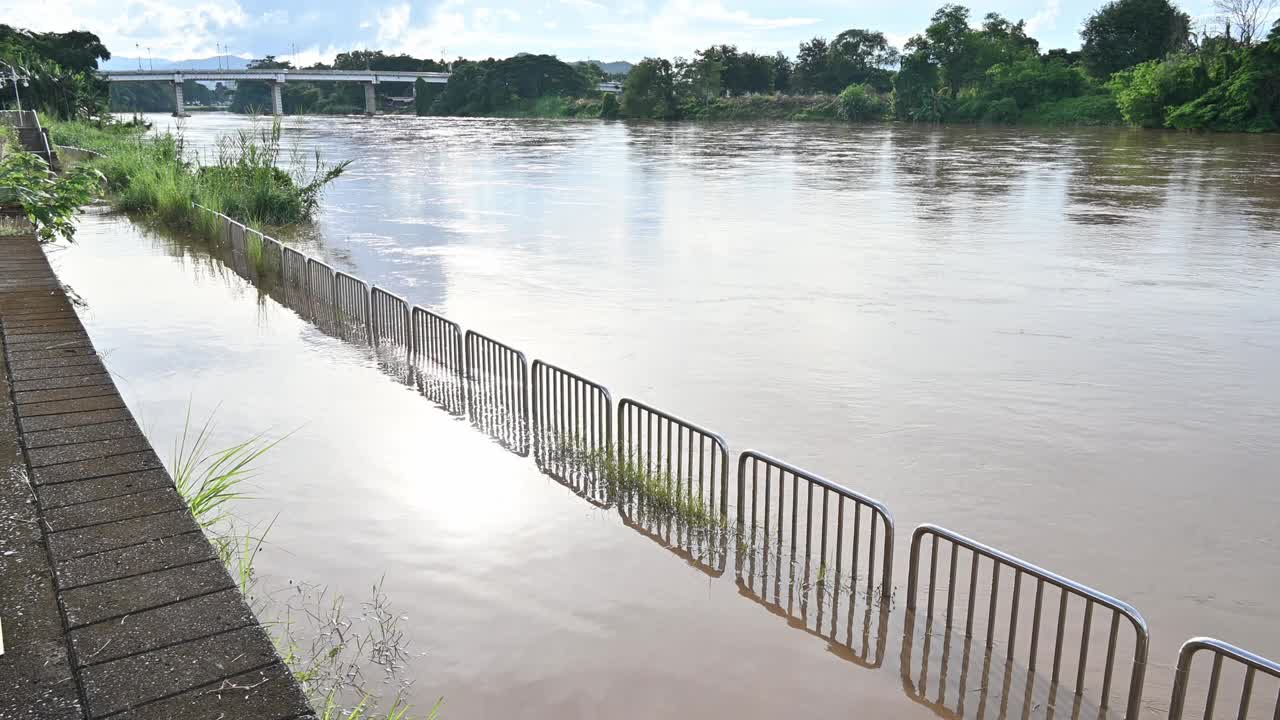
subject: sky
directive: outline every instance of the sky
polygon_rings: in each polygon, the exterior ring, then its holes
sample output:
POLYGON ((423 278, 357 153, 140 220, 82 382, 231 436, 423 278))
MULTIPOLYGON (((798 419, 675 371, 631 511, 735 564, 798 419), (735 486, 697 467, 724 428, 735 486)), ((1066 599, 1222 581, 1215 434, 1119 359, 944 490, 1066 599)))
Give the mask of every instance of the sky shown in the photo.
MULTIPOLYGON (((182 59, 231 54, 247 58, 272 54, 302 65, 331 60, 336 53, 354 49, 377 49, 434 58, 509 56, 518 52, 549 53, 566 60, 636 61, 647 56, 690 56, 696 48, 726 42, 754 52, 795 54, 798 43, 815 36, 833 37, 848 27, 882 30, 898 48, 927 24, 929 16, 944 0, 553 0, 97 0, 0 0, 0 22, 39 31, 89 30, 98 34, 114 55, 182 59)), ((1079 48, 1079 25, 1103 0, 992 0, 968 3, 976 25, 987 12, 998 12, 1013 20, 1024 19, 1043 48, 1079 48)), ((1211 17, 1210 0, 1182 0, 1182 8, 1199 20, 1211 17)))

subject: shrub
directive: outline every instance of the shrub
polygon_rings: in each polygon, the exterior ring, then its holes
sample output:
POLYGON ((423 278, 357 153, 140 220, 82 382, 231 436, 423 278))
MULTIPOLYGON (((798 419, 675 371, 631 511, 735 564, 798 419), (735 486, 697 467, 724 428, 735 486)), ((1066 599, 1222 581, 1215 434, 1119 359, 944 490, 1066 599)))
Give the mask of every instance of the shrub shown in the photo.
POLYGON ((845 119, 852 121, 881 120, 886 115, 888 108, 887 104, 869 84, 852 84, 843 90, 838 97, 838 101, 841 114, 845 119))

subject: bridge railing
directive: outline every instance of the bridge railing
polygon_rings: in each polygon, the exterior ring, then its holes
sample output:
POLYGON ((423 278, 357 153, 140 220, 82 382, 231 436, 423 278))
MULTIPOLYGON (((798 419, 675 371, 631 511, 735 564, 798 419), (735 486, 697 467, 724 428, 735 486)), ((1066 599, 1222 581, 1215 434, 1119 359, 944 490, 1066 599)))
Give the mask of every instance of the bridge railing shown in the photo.
MULTIPOLYGON (((834 653, 866 667, 880 666, 893 591, 894 523, 888 507, 866 495, 755 450, 740 453, 736 483, 728 482, 729 444, 715 432, 634 399, 615 401, 606 386, 536 358, 531 367, 522 352, 340 271, 218 214, 225 228, 221 239, 234 254, 251 255, 257 242, 261 263, 245 277, 282 287, 284 303, 306 318, 337 316, 339 326, 365 329, 342 336, 400 359, 396 375, 455 414, 467 414, 476 426, 516 454, 534 453, 537 466, 597 506, 614 506, 626 525, 679 554, 704 572, 719 576, 733 551, 740 593, 826 641, 834 653), (863 598, 862 642, 855 637, 853 610, 863 598)), ((1075 718, 1088 703, 1104 718, 1119 701, 1128 720, 1139 720, 1150 640, 1143 615, 1127 603, 950 530, 926 523, 914 531, 910 546, 902 675, 908 696, 944 714, 963 716, 971 646, 979 646, 985 677, 1004 676, 1000 691, 1008 701, 1015 667, 1025 674, 1023 718, 1035 708, 1053 708, 1059 694, 1070 693, 1075 718), (933 625, 941 625, 942 681, 957 644, 963 647, 959 694, 926 693, 925 674, 934 648, 933 625), (916 623, 924 627, 919 680, 912 676, 916 623)), ((1193 685, 1192 659, 1211 653, 1205 718, 1212 717, 1224 675, 1238 670, 1242 691, 1236 705, 1237 718, 1248 718, 1261 681, 1280 681, 1280 664, 1217 640, 1197 637, 1183 646, 1175 676, 1169 720, 1182 720, 1193 685)), ((994 684, 982 681, 980 707, 994 684)), ((1268 719, 1280 720, 1280 695, 1268 719)))

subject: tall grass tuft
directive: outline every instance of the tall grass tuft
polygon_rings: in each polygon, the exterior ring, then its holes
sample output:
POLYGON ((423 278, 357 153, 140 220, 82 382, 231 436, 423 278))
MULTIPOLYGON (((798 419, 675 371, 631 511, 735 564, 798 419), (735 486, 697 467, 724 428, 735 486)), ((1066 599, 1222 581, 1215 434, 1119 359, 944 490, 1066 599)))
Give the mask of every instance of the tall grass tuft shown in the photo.
POLYGON ((193 435, 190 411, 188 407, 182 433, 175 442, 173 457, 173 474, 176 487, 203 528, 208 528, 227 518, 224 505, 230 501, 246 497, 240 490, 240 486, 254 475, 252 465, 280 442, 283 438, 268 442, 261 434, 223 449, 210 450, 210 446, 214 415, 210 415, 193 435))
POLYGON ((316 210, 324 188, 343 174, 350 161, 326 164, 317 152, 308 158, 299 153, 285 154, 281 125, 277 119, 267 127, 257 127, 222 138, 210 157, 202 161, 187 150, 181 132, 145 136, 145 128, 134 124, 50 121, 49 130, 55 142, 96 151, 102 155, 85 162, 106 176, 108 198, 120 210, 144 214, 170 229, 191 232, 207 239, 216 239, 218 230, 214 218, 192 206, 197 204, 226 214, 247 225, 258 227, 282 227, 308 221, 316 210))
MULTIPOLYGON (((222 449, 210 450, 214 426, 212 413, 199 428, 193 424, 189 407, 182 431, 174 444, 172 467, 175 484, 241 592, 259 617, 273 616, 280 619, 263 622, 273 629, 272 637, 282 657, 312 703, 327 720, 409 720, 409 705, 398 694, 388 709, 377 710, 377 698, 364 689, 362 667, 376 664, 392 675, 406 659, 404 634, 399 629, 400 614, 390 611, 390 601, 381 589, 381 580, 373 588, 373 598, 362 605, 362 612, 355 618, 346 613, 341 596, 326 601, 326 591, 312 592, 311 586, 291 582, 298 594, 282 607, 268 596, 259 601, 253 597, 257 580, 253 565, 275 520, 255 534, 254 529, 239 530, 227 504, 250 497, 240 490, 243 483, 256 475, 254 465, 287 436, 269 442, 262 433, 222 449), (353 693, 361 699, 353 708, 343 709, 339 704, 341 696, 353 693), (308 624, 301 628, 295 617, 304 618, 308 624), (362 632, 355 629, 361 621, 368 627, 362 632)), ((441 703, 437 702, 424 720, 436 720, 441 703)))

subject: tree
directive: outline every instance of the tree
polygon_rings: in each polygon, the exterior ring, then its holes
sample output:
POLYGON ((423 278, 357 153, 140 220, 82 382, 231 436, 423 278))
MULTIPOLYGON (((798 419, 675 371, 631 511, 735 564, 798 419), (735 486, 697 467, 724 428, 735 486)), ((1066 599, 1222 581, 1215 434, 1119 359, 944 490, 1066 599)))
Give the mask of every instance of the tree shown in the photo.
POLYGON ((891 68, 898 66, 899 56, 897 49, 890 45, 883 33, 862 29, 850 29, 841 33, 829 44, 827 68, 833 85, 844 88, 856 84, 869 84, 878 90, 887 90, 892 87, 891 68))
POLYGON ((690 61, 677 57, 674 66, 677 82, 677 86, 685 97, 695 102, 706 105, 722 93, 724 67, 721 60, 702 56, 690 61))
POLYGON ((799 91, 811 93, 831 91, 832 83, 830 78, 828 46, 827 39, 820 37, 814 37, 810 41, 801 43, 794 68, 792 83, 799 91))
POLYGON ((918 51, 902 57, 900 71, 895 75, 893 83, 892 105, 894 116, 900 119, 923 120, 935 122, 941 119, 937 112, 940 81, 938 68, 924 52, 918 51))
POLYGON ((1235 29, 1241 43, 1247 47, 1252 45, 1256 37, 1266 26, 1267 20, 1276 7, 1278 0, 1214 0, 1213 5, 1227 25, 1229 35, 1231 27, 1235 29))
POLYGON ((1082 40, 1081 56, 1086 68, 1096 77, 1104 79, 1119 71, 1150 60, 1159 59, 1173 52, 1189 48, 1190 17, 1167 0, 1112 0, 1087 19, 1081 32, 1082 40))
POLYGON ((671 61, 659 58, 646 58, 629 71, 624 87, 621 108, 624 115, 631 118, 675 119, 678 115, 675 85, 675 73, 671 61))
POLYGON ((914 36, 907 44, 907 48, 926 53, 930 60, 939 67, 943 84, 953 93, 977 75, 976 50, 973 41, 974 33, 969 25, 969 8, 948 3, 935 12, 923 35, 914 36))
POLYGON ((794 67, 790 59, 785 56, 780 50, 775 54, 771 60, 772 88, 778 92, 789 92, 792 88, 792 82, 794 71, 794 67))

